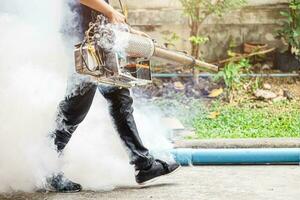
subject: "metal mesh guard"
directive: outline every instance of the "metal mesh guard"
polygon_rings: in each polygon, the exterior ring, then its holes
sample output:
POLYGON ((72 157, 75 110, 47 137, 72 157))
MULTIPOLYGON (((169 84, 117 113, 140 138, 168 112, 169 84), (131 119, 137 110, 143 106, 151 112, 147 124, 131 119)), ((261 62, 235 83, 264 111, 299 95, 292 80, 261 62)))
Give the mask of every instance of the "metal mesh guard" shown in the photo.
POLYGON ((127 33, 128 35, 128 44, 125 50, 128 55, 132 57, 137 57, 150 59, 150 57, 152 57, 154 53, 154 44, 152 40, 148 38, 141 36, 129 33, 127 33))

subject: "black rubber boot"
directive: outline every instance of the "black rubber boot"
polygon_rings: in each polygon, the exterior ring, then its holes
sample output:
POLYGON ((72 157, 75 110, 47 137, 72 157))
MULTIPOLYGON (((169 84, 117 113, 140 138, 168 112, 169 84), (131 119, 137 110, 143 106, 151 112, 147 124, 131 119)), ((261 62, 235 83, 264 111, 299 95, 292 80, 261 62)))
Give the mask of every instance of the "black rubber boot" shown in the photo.
POLYGON ((180 167, 180 166, 178 163, 174 162, 168 163, 158 159, 156 159, 148 169, 136 170, 136 174, 135 179, 136 177, 136 182, 141 185, 144 185, 153 181, 157 178, 166 175, 168 175, 177 171, 180 167))
POLYGON ((64 176, 61 172, 60 174, 53 175, 52 177, 47 178, 47 184, 45 189, 48 191, 54 192, 69 193, 74 193, 79 192, 82 190, 82 186, 80 184, 73 182, 66 178, 64 176))

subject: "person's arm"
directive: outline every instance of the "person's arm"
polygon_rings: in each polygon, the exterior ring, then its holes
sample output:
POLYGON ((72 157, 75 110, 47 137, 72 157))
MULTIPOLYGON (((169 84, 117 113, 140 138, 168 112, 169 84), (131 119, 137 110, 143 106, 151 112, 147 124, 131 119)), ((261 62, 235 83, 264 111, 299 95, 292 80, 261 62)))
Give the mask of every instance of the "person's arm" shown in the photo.
POLYGON ((85 5, 95 10, 100 12, 106 16, 109 20, 110 22, 115 24, 118 23, 125 23, 125 16, 116 10, 111 6, 108 4, 103 0, 80 0, 80 3, 85 5))
MULTIPOLYGON (((80 0, 80 3, 85 5, 91 8, 100 12, 106 16, 109 20, 110 22, 114 24, 121 23, 125 23, 126 19, 125 16, 116 10, 111 6, 108 4, 103 0, 80 0)), ((150 36, 143 32, 130 28, 130 32, 134 34, 140 35, 145 37, 149 37, 150 39, 150 36)))

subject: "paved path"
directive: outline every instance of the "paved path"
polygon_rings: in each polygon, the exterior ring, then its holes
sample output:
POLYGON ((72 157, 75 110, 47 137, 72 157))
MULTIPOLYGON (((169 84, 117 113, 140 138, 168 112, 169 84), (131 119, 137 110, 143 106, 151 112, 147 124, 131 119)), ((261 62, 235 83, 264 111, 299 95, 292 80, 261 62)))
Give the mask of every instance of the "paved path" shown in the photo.
MULTIPOLYGON (((183 168, 177 173, 154 183, 146 187, 139 187, 135 186, 125 187, 106 192, 90 192, 86 191, 81 193, 73 194, 57 194, 53 193, 45 194, 41 193, 29 194, 19 194, 6 199, 54 200, 102 200, 112 200, 116 199, 137 200, 143 199, 180 200, 255 200, 300 200, 300 166, 201 166, 199 167, 187 167, 183 168)), ((1 200, 5 198, 0 196, 1 200)))

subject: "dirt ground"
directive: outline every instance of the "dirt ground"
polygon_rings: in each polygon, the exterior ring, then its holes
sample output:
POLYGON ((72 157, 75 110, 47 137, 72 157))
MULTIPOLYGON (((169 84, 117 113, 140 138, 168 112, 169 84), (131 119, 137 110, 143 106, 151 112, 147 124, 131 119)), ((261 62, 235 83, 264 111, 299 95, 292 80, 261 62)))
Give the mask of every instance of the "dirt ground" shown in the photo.
POLYGON ((292 95, 294 95, 297 100, 299 100, 300 98, 300 81, 299 79, 291 78, 279 79, 281 78, 268 78, 270 79, 266 79, 262 82, 271 84, 272 88, 275 92, 281 90, 286 90, 290 91, 292 95))
POLYGON ((5 199, 10 200, 83 200, 111 200, 124 199, 129 200, 152 199, 167 200, 165 199, 180 200, 198 200, 202 199, 207 200, 269 200, 298 200, 300 196, 299 184, 300 182, 300 166, 200 166, 198 167, 184 167, 177 173, 160 180, 145 187, 131 186, 119 188, 112 191, 100 192, 86 191, 74 194, 39 193, 29 194, 16 194, 4 197, 0 196, 1 200, 5 199))

